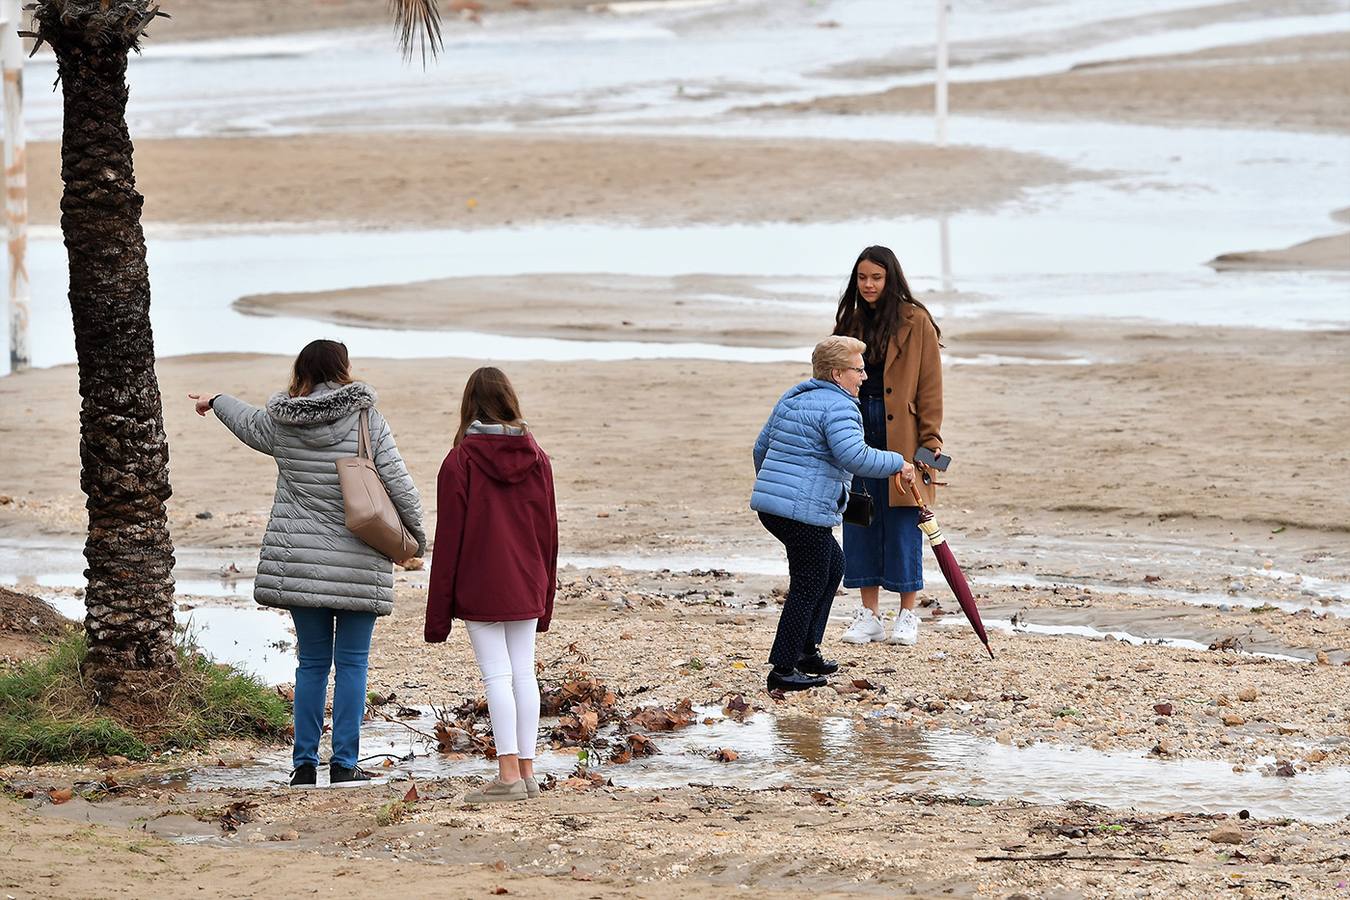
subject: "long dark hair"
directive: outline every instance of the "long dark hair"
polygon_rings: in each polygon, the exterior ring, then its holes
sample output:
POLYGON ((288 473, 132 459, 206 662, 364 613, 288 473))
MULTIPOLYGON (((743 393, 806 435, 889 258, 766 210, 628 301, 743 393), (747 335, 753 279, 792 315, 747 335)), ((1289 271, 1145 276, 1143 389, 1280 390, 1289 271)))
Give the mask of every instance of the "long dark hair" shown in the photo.
POLYGON ((507 425, 526 428, 520 409, 518 397, 510 381, 503 371, 495 367, 483 367, 474 371, 467 380, 460 406, 460 423, 452 444, 457 447, 463 439, 470 425, 476 420, 486 423, 507 425))
POLYGON ((854 337, 866 343, 865 359, 872 363, 884 361, 892 340, 898 332, 902 311, 902 304, 909 303, 923 311, 933 323, 939 337, 941 333, 926 306, 914 297, 896 255, 887 247, 876 245, 864 248, 855 262, 849 281, 842 294, 837 310, 834 334, 854 337), (861 297, 857 286, 858 268, 862 261, 869 261, 885 269, 885 284, 873 309, 861 297))
POLYGON ((292 377, 288 392, 291 397, 305 396, 311 393, 315 387, 326 382, 343 385, 352 383, 349 355, 344 343, 322 339, 313 341, 304 347, 295 360, 292 377))

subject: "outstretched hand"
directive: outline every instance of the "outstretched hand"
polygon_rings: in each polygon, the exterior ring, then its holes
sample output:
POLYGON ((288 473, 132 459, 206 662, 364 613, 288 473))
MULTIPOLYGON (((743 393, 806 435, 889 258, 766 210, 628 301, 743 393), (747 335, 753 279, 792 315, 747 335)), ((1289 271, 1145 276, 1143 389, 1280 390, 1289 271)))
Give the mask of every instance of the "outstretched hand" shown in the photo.
POLYGON ((211 410, 211 402, 213 395, 206 395, 189 393, 188 397, 195 401, 195 410, 198 415, 204 417, 207 412, 211 410))

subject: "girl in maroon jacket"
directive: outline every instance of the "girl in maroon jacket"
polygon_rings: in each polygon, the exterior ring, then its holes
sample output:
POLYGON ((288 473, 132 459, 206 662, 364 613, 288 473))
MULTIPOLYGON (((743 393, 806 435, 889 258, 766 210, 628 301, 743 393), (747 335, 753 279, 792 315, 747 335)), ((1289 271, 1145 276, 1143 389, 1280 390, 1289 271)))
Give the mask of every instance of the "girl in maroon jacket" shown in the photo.
POLYGON ((501 370, 489 366, 475 371, 466 383, 454 445, 438 475, 438 512, 425 627, 426 642, 443 642, 449 634, 453 617, 464 620, 485 685, 499 767, 499 778, 465 796, 468 803, 516 801, 539 795, 533 768, 540 714, 540 694, 535 669, 535 633, 548 630, 554 602, 558 543, 555 496, 550 463, 527 430, 514 389, 501 370))

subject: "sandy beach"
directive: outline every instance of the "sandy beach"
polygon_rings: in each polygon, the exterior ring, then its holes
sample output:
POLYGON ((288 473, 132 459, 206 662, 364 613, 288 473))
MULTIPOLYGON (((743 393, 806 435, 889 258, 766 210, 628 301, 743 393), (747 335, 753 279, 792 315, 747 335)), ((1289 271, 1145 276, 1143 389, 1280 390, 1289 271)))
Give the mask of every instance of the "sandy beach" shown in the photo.
MULTIPOLYGON (((949 365, 944 381, 948 416, 944 443, 959 462, 940 500, 950 526, 966 531, 1007 526, 1013 518, 1029 529, 1082 520, 1081 528, 1096 528, 1096 515, 1144 529, 1167 519, 1218 533, 1288 527, 1338 543, 1350 525, 1350 497, 1333 486, 1350 420, 1336 399, 1350 391, 1345 334, 1075 325, 1039 326, 988 323, 974 330, 948 326, 949 358, 1030 355, 1033 360, 1089 359, 1089 365, 949 365), (1233 380, 1234 369, 1263 371, 1262 379, 1233 380), (1305 451, 1293 459, 1284 450, 1291 433, 1305 451), (1281 385, 1279 403, 1268 402, 1271 383, 1281 385)), ((753 476, 748 451, 777 395, 810 373, 803 364, 739 364, 704 361, 633 361, 610 363, 517 363, 508 366, 541 443, 554 458, 566 546, 579 552, 772 545, 745 505, 753 476)), ((231 393, 259 405, 285 384, 289 360, 277 357, 209 356, 166 359, 159 364, 175 489, 170 505, 176 538, 184 544, 252 546, 260 538, 272 494, 272 461, 232 441, 219 424, 194 416, 187 392, 231 393)), ((59 367, 0 382, 0 428, 20 445, 52 447, 41 459, 6 453, 8 505, 0 505, 0 519, 18 530, 38 526, 73 535, 82 528, 82 499, 67 473, 78 468, 75 369, 59 367)), ((416 482, 428 488, 449 446, 459 389, 475 360, 356 360, 357 372, 376 387, 416 482)), ((827 331, 828 308, 817 325, 827 331)))
MULTIPOLYGON (((290 0, 281 4, 270 0, 184 0, 165 9, 173 18, 156 22, 152 34, 156 42, 180 41, 240 36, 268 35, 361 27, 390 23, 391 42, 393 34, 392 19, 385 5, 354 0, 290 0)), ((580 0, 452 0, 439 5, 444 22, 468 21, 471 16, 491 18, 503 13, 516 14, 562 10, 583 10, 604 5, 580 0)))
MULTIPOLYGON (((1251 270, 1312 269, 1350 269, 1350 232, 1305 241, 1287 248, 1275 250, 1259 250, 1222 254, 1211 261, 1210 265, 1219 270, 1247 269, 1251 270)), ((1340 209, 1331 214, 1332 219, 1342 224, 1350 223, 1350 209, 1340 209)))
MULTIPOLYGON (((809 363, 698 359, 354 359, 357 376, 373 385, 433 522, 435 476, 452 438, 463 379, 488 361, 507 370, 556 475, 562 562, 557 616, 538 648, 545 690, 593 677, 613 692, 616 714, 691 702, 687 726, 650 734, 657 756, 613 764, 623 731, 603 729, 585 777, 560 723, 546 720, 544 767, 556 776, 540 800, 505 810, 464 805, 459 798, 486 766, 477 753, 422 742, 436 715, 482 696, 470 646, 458 625, 444 646, 421 641, 427 570, 396 570, 396 610, 375 629, 369 689, 389 702, 372 706, 362 741, 393 754, 370 765, 387 783, 356 791, 287 792, 290 747, 233 743, 142 762, 111 758, 76 766, 0 766, 0 887, 13 897, 276 893, 331 889, 356 896, 691 897, 980 896, 1342 896, 1350 871, 1343 797, 1350 782, 1350 592, 1348 588, 1350 331, 1175 325, 1143 317, 1015 316, 984 292, 922 291, 942 313, 946 448, 955 460, 936 510, 988 622, 995 659, 985 657, 936 569, 929 569, 917 648, 839 643, 857 592, 840 592, 825 649, 844 666, 829 688, 780 698, 763 690, 764 662, 787 583, 781 550, 748 509, 752 442, 777 396, 809 373, 809 363)), ((853 123, 929 112, 931 86, 870 90, 864 81, 920 71, 928 60, 858 59, 830 70, 841 92, 804 103, 749 104, 730 113, 739 137, 644 120, 588 130, 532 106, 461 112, 384 131, 408 111, 383 109, 366 134, 315 103, 312 133, 136 139, 137 181, 151 238, 526 226, 885 222, 1053 209, 1065 196, 1094 189, 1147 222, 1135 200, 1205 193, 1179 180, 989 145, 934 146, 855 134, 853 123), (817 116, 835 139, 744 136, 746 118, 773 128, 817 116)), ((622 259, 612 271, 518 271, 312 292, 251 293, 232 302, 260 335, 281 318, 314 322, 314 337, 344 326, 588 341, 805 349, 830 330, 839 284, 799 277, 790 288, 748 263, 739 274, 635 275, 622 259)), ((1129 122, 1211 129, 1216 160, 1237 128, 1329 139, 1349 131, 1350 50, 1342 32, 1091 64, 1056 74, 953 84, 952 112, 1028 122, 1129 122)), ((187 393, 229 393, 259 405, 287 383, 289 355, 220 351, 158 360, 174 493, 169 505, 183 612, 254 613, 248 588, 273 497, 275 465, 193 411, 187 393)), ((82 603, 77 369, 57 364, 0 379, 0 582, 66 610, 82 603)), ((1324 239, 1270 229, 1195 270, 1240 298, 1257 277, 1276 305, 1350 267, 1342 184, 1330 175, 1299 187, 1327 205, 1324 239)), ((157 42, 378 26, 385 6, 350 0, 189 0, 153 33, 157 42)), ((1041 52, 1148 28, 1182 29, 1336 10, 1311 1, 1160 10, 957 46, 955 62, 1041 52)), ((572 20, 647 22, 572 0, 443 5, 456 30, 504 23, 523 32, 572 20)), ((28 158, 35 242, 59 223, 58 146, 34 140, 28 158)), ((0 666, 38 654, 53 625, 0 615, 0 666)), ((963 251, 996 271, 981 284, 1019 291, 1022 261, 977 230, 963 251)), ((859 26, 822 5, 802 13, 811 41, 847 40, 859 26)), ((753 8, 706 6, 708 20, 744 30, 753 8)), ((1068 283, 1113 287, 1114 269, 1085 280, 1066 250, 1068 283)), ((664 19, 661 40, 678 41, 692 25, 664 19)), ((274 616, 275 650, 290 652, 285 617, 274 616)))
MULTIPOLYGON (((938 148, 877 142, 771 141, 681 138, 379 134, 143 141, 137 143, 138 187, 146 197, 145 219, 148 224, 338 227, 356 229, 431 227, 480 228, 547 220, 677 224, 770 221, 839 221, 857 214, 845 198, 867 193, 870 215, 927 215, 994 206, 1017 199, 1028 188, 1094 176, 1040 156, 979 148, 938 148), (906 177, 876 182, 871 174, 881 165, 902 167, 906 177), (634 157, 645 160, 641 168, 627 163, 634 157)), ((51 225, 59 220, 60 183, 57 146, 49 142, 29 145, 31 221, 51 225)))
MULTIPOLYGON (((0 777, 25 807, 6 816, 9 888, 40 884, 63 896, 92 890, 80 867, 53 864, 96 849, 113 871, 162 885, 193 877, 210 896, 247 883, 257 852, 275 852, 281 871, 268 883, 282 888, 316 878, 360 877, 357 895, 374 897, 388 881, 436 897, 456 872, 453 896, 501 887, 526 897, 585 885, 598 896, 716 895, 736 884, 765 896, 847 896, 904 892, 983 896, 1069 887, 1089 893, 1213 892, 1241 873, 1255 885, 1276 881, 1306 896, 1333 896, 1324 884, 1344 863, 1343 826, 1264 818, 1113 810, 1088 804, 983 799, 982 793, 943 794, 906 787, 906 773, 925 758, 927 736, 962 735, 1006 751, 1052 747, 1110 751, 1154 765, 1219 758, 1236 773, 1268 771, 1267 757, 1288 760, 1301 780, 1344 765, 1350 752, 1342 736, 1347 709, 1335 675, 1324 665, 1073 639, 995 636, 998 661, 981 658, 965 628, 926 628, 922 654, 881 646, 842 648, 848 689, 775 700, 761 693, 756 662, 771 638, 773 598, 764 579, 564 571, 558 621, 539 646, 546 690, 587 671, 618 693, 620 707, 672 705, 685 696, 716 711, 726 697, 743 694, 756 709, 714 744, 741 756, 730 764, 705 761, 689 787, 644 788, 623 765, 600 766, 601 786, 566 780, 526 808, 467 807, 458 800, 469 778, 402 779, 366 790, 301 795, 281 788, 184 789, 160 764, 0 769, 0 777), (780 747, 815 767, 771 790, 712 786, 704 779, 761 778, 775 768, 770 750, 751 736, 767 721, 780 747), (23 797, 36 786, 108 781, 120 787, 58 806, 23 797), (829 773, 843 763, 877 787, 847 787, 829 773)), ((460 629, 445 646, 421 645, 421 572, 401 575, 396 612, 376 632, 370 688, 415 709, 456 704, 477 695, 471 651, 460 629)), ((1316 617, 1291 617, 1279 640, 1345 646, 1346 628, 1316 617)), ((178 762, 246 776, 261 748, 225 746, 178 762)), ((1032 605, 1108 607, 1138 616, 1138 603, 1126 596, 1031 597, 1032 605)), ((1220 614, 1222 631, 1251 634, 1269 613, 1220 614)), ((981 598, 989 616, 1014 599, 1007 590, 981 598)), ((726 729, 723 713, 712 712, 689 730, 726 729)), ((653 735, 667 754, 680 733, 653 735)), ((401 727, 426 730, 425 716, 401 727)))
POLYGON ((781 293, 759 287, 768 277, 679 276, 664 278, 597 273, 588 275, 561 274, 447 279, 340 291, 247 296, 237 300, 234 307, 245 314, 298 316, 336 324, 438 331, 457 329, 532 337, 670 342, 710 342, 737 346, 805 348, 814 344, 832 313, 827 301, 806 295, 787 301, 781 293), (738 303, 727 303, 726 297, 743 298, 738 303))
MULTIPOLYGON (((1168 56, 1129 59, 1078 68, 1066 73, 992 81, 954 82, 950 87, 950 106, 953 113, 1040 119, 1072 117, 1092 120, 1197 125, 1224 128, 1281 128, 1345 133, 1350 130, 1350 46, 1344 33, 1321 36, 1290 38, 1168 56)), ((869 95, 827 98, 774 110, 847 114, 886 112, 927 113, 932 107, 932 87, 901 87, 869 95)))

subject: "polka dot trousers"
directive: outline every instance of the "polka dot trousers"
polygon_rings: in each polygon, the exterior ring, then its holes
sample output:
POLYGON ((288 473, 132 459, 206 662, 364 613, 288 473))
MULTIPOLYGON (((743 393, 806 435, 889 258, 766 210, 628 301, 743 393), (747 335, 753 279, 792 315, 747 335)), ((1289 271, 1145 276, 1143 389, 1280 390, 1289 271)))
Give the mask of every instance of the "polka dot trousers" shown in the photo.
POLYGON ((844 555, 830 527, 812 525, 760 512, 759 518, 766 529, 785 546, 789 566, 790 586, 778 625, 776 637, 770 655, 770 662, 780 670, 792 670, 803 654, 814 652, 822 641, 833 601, 844 573, 844 555))

